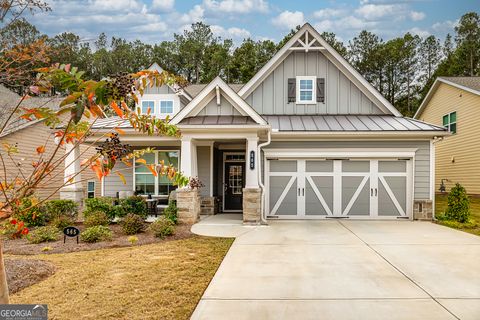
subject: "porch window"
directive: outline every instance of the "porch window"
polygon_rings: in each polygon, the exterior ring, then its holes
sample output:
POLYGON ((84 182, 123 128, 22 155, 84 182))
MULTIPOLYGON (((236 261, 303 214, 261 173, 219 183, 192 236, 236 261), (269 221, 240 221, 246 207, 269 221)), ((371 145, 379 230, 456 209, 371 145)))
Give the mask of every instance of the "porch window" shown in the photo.
POLYGON ((94 198, 95 196, 95 181, 88 181, 87 184, 87 198, 94 198))
POLYGON ((150 114, 155 114, 155 102, 153 101, 142 101, 141 108, 141 113, 143 114, 147 114, 149 111, 150 109, 150 114))
MULTIPOLYGON (((167 195, 177 187, 165 176, 161 175, 155 176, 142 164, 135 164, 135 190, 138 194, 149 195, 167 195)), ((164 150, 160 150, 152 153, 146 153, 141 158, 145 160, 147 164, 159 164, 163 161, 164 165, 172 165, 178 169, 179 159, 179 151, 173 150, 168 151, 164 150)))

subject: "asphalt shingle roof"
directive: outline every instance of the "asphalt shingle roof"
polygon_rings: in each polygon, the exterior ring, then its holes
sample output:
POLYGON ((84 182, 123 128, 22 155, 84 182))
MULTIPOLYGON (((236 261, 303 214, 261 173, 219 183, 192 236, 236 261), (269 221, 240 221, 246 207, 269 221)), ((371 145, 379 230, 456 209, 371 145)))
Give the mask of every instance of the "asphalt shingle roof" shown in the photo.
POLYGON ((440 78, 462 86, 467 87, 474 90, 480 91, 480 77, 440 77, 440 78))

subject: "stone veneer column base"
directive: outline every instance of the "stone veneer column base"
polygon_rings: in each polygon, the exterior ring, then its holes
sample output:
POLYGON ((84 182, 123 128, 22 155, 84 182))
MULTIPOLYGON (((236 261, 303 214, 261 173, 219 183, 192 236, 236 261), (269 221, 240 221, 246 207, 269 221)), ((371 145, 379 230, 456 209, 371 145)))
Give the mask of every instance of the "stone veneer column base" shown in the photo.
POLYGON ((201 214, 204 215, 213 215, 217 213, 216 210, 216 204, 215 197, 210 197, 204 196, 206 197, 201 197, 201 214))
POLYGON ((85 193, 83 188, 73 188, 65 187, 61 189, 60 190, 60 199, 65 200, 72 200, 78 204, 78 211, 79 213, 77 218, 79 221, 83 221, 83 209, 84 205, 83 201, 85 197, 85 193))
POLYGON ((200 198, 198 190, 186 189, 178 189, 176 194, 176 198, 178 211, 178 220, 180 223, 191 224, 195 223, 199 220, 199 216, 201 211, 200 198))
POLYGON ((261 188, 243 188, 243 222, 247 224, 259 224, 261 221, 261 188))
POLYGON ((413 216, 414 220, 433 220, 433 205, 432 200, 424 199, 415 199, 414 201, 414 205, 413 216))

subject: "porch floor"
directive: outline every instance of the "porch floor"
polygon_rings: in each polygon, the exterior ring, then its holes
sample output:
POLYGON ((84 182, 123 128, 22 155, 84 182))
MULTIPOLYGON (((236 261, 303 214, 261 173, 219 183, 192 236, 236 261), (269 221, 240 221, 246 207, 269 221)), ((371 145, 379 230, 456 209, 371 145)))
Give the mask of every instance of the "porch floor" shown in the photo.
POLYGON ((196 234, 205 236, 222 237, 237 237, 245 233, 253 230, 257 228, 264 228, 269 226, 255 226, 243 225, 242 213, 221 213, 216 215, 208 216, 201 216, 200 221, 192 226, 191 231, 196 234))

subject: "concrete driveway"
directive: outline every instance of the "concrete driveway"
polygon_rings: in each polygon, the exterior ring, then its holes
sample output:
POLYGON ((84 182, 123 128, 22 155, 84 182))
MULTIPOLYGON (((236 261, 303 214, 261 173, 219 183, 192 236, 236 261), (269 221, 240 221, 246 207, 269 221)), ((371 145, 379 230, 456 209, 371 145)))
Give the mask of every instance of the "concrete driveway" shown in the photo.
POLYGON ((191 319, 423 319, 480 319, 480 237, 457 231, 427 222, 393 221, 274 221, 265 227, 242 227, 233 217, 216 215, 191 228, 196 233, 237 237, 193 314, 191 319))

